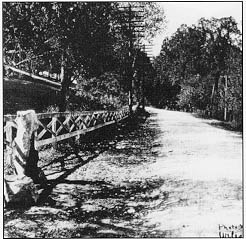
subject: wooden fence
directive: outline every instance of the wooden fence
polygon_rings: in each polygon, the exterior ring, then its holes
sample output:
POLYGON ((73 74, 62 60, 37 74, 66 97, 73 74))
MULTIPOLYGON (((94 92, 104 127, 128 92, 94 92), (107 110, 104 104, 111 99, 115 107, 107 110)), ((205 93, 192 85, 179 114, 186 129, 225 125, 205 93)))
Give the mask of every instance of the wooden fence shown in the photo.
MULTIPOLYGON (((84 134, 90 131, 121 121, 129 116, 129 107, 125 107, 120 110, 116 111, 88 111, 72 113, 68 112, 58 113, 41 113, 37 115, 39 126, 35 136, 35 148, 37 149, 44 145, 55 143, 59 141, 84 134)), ((11 150, 13 146, 14 138, 16 137, 17 127, 15 121, 17 115, 4 115, 4 146, 7 150, 11 150)))

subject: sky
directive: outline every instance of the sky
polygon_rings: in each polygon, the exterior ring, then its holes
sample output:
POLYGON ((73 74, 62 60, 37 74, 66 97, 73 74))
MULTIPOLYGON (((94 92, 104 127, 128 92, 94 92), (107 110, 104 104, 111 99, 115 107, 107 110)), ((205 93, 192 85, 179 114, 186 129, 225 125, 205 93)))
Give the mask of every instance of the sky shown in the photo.
POLYGON ((197 24, 198 20, 203 17, 209 19, 213 17, 219 18, 232 16, 236 21, 240 29, 242 25, 242 2, 158 2, 164 10, 166 17, 167 22, 167 26, 166 30, 161 33, 162 34, 157 35, 153 41, 153 55, 156 56, 159 54, 161 48, 162 42, 165 37, 170 36, 174 33, 181 24, 186 24, 189 26, 193 24, 197 24))

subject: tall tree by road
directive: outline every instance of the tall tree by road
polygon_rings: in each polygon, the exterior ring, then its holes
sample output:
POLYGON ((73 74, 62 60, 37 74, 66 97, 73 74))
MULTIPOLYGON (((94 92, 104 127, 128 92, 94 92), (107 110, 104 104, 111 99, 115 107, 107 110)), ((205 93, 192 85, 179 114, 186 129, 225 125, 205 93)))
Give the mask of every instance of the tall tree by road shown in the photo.
MULTIPOLYGON (((158 93, 159 94, 158 102, 163 102, 163 106, 170 104, 176 105, 176 108, 182 108, 187 110, 196 109, 200 109, 206 111, 208 115, 221 119, 232 120, 236 117, 238 121, 241 116, 242 88, 242 63, 241 34, 234 19, 230 17, 218 19, 213 18, 209 20, 201 18, 197 26, 189 26, 183 25, 169 38, 164 39, 160 55, 156 58, 154 63, 157 73, 157 79, 161 85, 173 90, 178 84, 180 91, 173 91, 171 95, 158 93)), ((159 86, 155 89, 158 92, 159 86)))

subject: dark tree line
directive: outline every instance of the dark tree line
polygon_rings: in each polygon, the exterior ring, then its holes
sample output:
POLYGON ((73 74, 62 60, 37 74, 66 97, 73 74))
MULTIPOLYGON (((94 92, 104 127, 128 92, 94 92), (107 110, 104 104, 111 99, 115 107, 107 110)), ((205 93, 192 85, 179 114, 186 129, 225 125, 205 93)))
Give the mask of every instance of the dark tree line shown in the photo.
POLYGON ((209 20, 203 18, 199 20, 198 25, 189 26, 183 25, 169 38, 164 39, 160 55, 155 59, 154 64, 157 76, 154 81, 151 90, 154 94, 150 96, 150 101, 157 106, 172 108, 189 111, 198 111, 208 116, 228 121, 233 121, 239 128, 242 123, 242 46, 241 33, 235 21, 232 17, 228 17, 219 19, 213 18, 209 20))

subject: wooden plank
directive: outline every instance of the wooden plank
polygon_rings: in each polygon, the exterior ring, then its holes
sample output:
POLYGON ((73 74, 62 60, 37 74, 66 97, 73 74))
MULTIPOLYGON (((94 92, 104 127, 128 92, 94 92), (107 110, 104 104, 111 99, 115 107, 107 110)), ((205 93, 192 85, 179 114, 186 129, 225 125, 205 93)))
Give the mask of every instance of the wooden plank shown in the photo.
POLYGON ((4 133, 9 127, 13 128, 11 127, 16 128, 17 128, 17 126, 15 122, 9 121, 5 123, 7 124, 4 126, 4 131, 3 129, 4 133))
POLYGON ((38 113, 37 116, 38 119, 43 119, 57 117, 57 118, 60 117, 64 117, 72 113, 66 112, 56 112, 54 113, 38 113))
MULTIPOLYGON (((66 116, 71 114, 73 116, 85 116, 95 114, 105 114, 107 115, 113 112, 121 112, 119 111, 124 110, 124 108, 120 109, 122 110, 114 111, 91 111, 73 112, 63 112, 45 113, 37 113, 37 118, 39 119, 52 118, 53 116, 60 117, 66 116)), ((9 121, 14 121, 17 116, 18 115, 14 115, 8 114, 9 115, 4 115, 4 122, 9 121)))
POLYGON ((75 122, 78 126, 78 129, 82 129, 83 127, 86 128, 87 127, 84 123, 84 121, 83 123, 84 117, 82 120, 82 116, 79 116, 75 121, 75 122), (79 120, 80 121, 81 120, 81 123, 79 125, 77 124, 79 120))
POLYGON ((50 130, 47 126, 42 123, 43 122, 38 121, 39 125, 41 125, 45 130, 46 128, 46 132, 47 131, 55 136, 56 136, 54 132, 51 131, 53 130, 50 130))
POLYGON ((103 119, 104 122, 107 122, 107 118, 109 113, 105 113, 103 119))
MULTIPOLYGON (((46 127, 46 128, 45 128, 37 135, 38 139, 42 138, 45 133, 47 132, 47 128, 50 128, 48 127, 52 126, 52 119, 47 126, 46 127)), ((44 125, 45 124, 40 125, 43 127, 44 125)), ((50 133, 52 132, 50 131, 49 131, 50 133)))
POLYGON ((97 125, 93 127, 76 131, 61 135, 54 138, 51 138, 43 140, 35 141, 35 148, 38 148, 44 145, 49 144, 63 140, 76 136, 81 135, 79 134, 84 134, 91 131, 104 127, 108 125, 114 124, 115 122, 116 121, 111 121, 106 123, 97 125))
POLYGON ((6 67, 4 68, 10 69, 15 72, 25 75, 37 80, 42 81, 46 83, 51 84, 51 85, 61 87, 61 84, 59 83, 54 82, 42 77, 27 72, 16 68, 8 65, 3 65, 6 67))
POLYGON ((38 140, 39 138, 40 140, 47 131, 44 127, 43 129, 37 136, 38 140))
POLYGON ((12 143, 13 139, 12 138, 12 130, 11 121, 8 125, 8 127, 6 129, 6 140, 11 143, 12 143))
POLYGON ((70 129, 69 133, 70 132, 75 128, 77 128, 78 130, 79 126, 76 122, 76 120, 71 117, 70 120, 72 122, 72 126, 71 124, 69 131, 70 129))
POLYGON ((128 115, 122 118, 121 118, 120 122, 121 121, 129 117, 128 115))
MULTIPOLYGON (((57 135, 56 132, 56 125, 57 127, 56 122, 57 118, 56 117, 52 117, 52 130, 55 134, 54 136, 52 133, 52 138, 55 139, 57 135)), ((54 142, 53 147, 56 147, 56 145, 54 142)))
MULTIPOLYGON (((61 126, 57 129, 56 134, 57 136, 63 128, 63 125, 59 125, 61 126)), ((61 122, 59 121, 58 121, 59 123, 61 122)))
POLYGON ((12 163, 12 159, 13 155, 12 156, 13 151, 11 145, 12 147, 13 137, 12 126, 12 122, 7 122, 6 126, 9 126, 6 129, 6 142, 7 140, 6 149, 6 153, 7 151, 6 158, 6 162, 10 164, 12 163))
POLYGON ((74 126, 78 126, 73 122, 75 121, 71 121, 74 123, 70 126, 69 131, 69 132, 73 132, 71 131, 76 127, 74 126))
POLYGON ((101 119, 103 115, 104 114, 97 114, 96 117, 96 123, 99 124, 101 123, 101 119))
POLYGON ((84 118, 83 122, 86 127, 86 128, 90 127, 90 124, 93 118, 93 113, 92 115, 88 115, 84 118))
POLYGON ((67 126, 68 132, 71 132, 70 127, 70 123, 72 116, 70 115, 72 114, 68 115, 66 119, 63 123, 67 126))
POLYGON ((71 132, 69 130, 69 127, 68 129, 66 125, 65 125, 67 122, 69 118, 66 118, 64 122, 62 124, 61 119, 60 121, 57 117, 57 121, 60 123, 60 127, 59 128, 56 132, 57 136, 59 133, 63 128, 67 130, 67 132, 71 132))
POLYGON ((97 123, 97 114, 93 114, 92 119, 92 121, 91 119, 89 126, 92 122, 92 126, 95 126, 97 123))
POLYGON ((84 121, 82 121, 79 127, 79 129, 84 129, 88 128, 86 124, 85 125, 84 121))
POLYGON ((96 113, 104 113, 105 111, 84 111, 80 112, 63 112, 47 113, 38 113, 37 116, 38 119, 51 118, 54 116, 58 117, 56 118, 62 117, 66 117, 67 115, 78 116, 86 116, 91 115, 95 112, 96 113))

